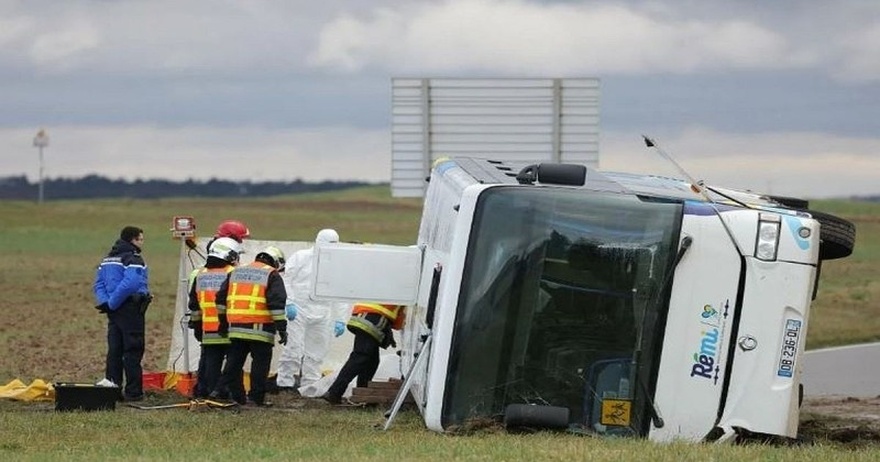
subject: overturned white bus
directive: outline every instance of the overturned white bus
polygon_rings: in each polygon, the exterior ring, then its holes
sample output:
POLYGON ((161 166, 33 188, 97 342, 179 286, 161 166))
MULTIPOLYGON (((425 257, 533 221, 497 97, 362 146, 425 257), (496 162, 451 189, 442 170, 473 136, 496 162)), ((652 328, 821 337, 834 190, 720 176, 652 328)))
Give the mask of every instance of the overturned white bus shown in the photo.
POLYGON ((796 436, 799 416, 801 358, 821 261, 850 255, 856 232, 851 222, 808 210, 806 201, 694 185, 686 181, 660 177, 602 172, 571 164, 516 165, 471 158, 442 160, 432 170, 416 247, 333 244, 319 247, 314 295, 410 304, 401 344, 402 372, 428 427, 441 432, 479 418, 495 418, 510 426, 557 427, 571 431, 666 440, 720 441, 748 435, 796 436), (330 268, 362 268, 368 265, 373 270, 344 275, 330 268))

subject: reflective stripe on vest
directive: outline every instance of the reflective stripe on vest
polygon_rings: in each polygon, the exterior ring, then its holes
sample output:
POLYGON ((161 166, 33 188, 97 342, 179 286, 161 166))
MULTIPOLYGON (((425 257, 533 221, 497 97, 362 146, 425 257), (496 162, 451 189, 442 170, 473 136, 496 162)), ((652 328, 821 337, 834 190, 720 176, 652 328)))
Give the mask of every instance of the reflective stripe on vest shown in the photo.
POLYGON ((195 279, 199 273, 200 273, 203 268, 197 268, 192 270, 188 276, 188 281, 187 287, 192 287, 192 285, 195 279))
POLYGON ((347 326, 360 330, 368 334, 381 344, 385 337, 385 329, 389 322, 387 318, 382 315, 379 319, 378 324, 375 324, 365 317, 370 313, 362 312, 361 313, 353 314, 348 321, 347 326))
POLYGON ((229 337, 242 339, 264 341, 273 344, 274 338, 274 332, 273 317, 268 308, 265 294, 267 288, 269 276, 275 269, 268 265, 256 261, 246 266, 236 268, 229 274, 229 286, 226 304, 226 313, 229 326, 229 337), (265 330, 271 326, 271 333, 265 330))
POLYGON ((204 345, 227 345, 231 343, 230 339, 227 337, 222 337, 219 333, 204 333, 201 343, 204 345))
MULTIPOLYGON (((195 280, 197 276, 204 268, 197 268, 192 270, 188 276, 187 283, 187 288, 192 288, 195 280)), ((201 321, 202 317, 201 311, 194 311, 190 313, 190 321, 201 321)))
POLYGON ((369 313, 376 313, 381 315, 388 319, 392 323, 396 320, 401 307, 398 305, 385 304, 367 303, 356 303, 353 307, 352 314, 369 313))
MULTIPOLYGON (((195 287, 198 298, 200 309, 203 333, 202 344, 226 344, 230 343, 228 338, 219 335, 219 320, 216 302, 216 294, 227 277, 227 275, 235 268, 231 265, 221 268, 203 268, 195 278, 195 287)), ((194 320, 198 320, 196 316, 192 316, 194 320)))
POLYGON ((267 342, 265 343, 274 344, 275 331, 273 327, 271 332, 265 330, 272 324, 252 323, 254 324, 230 324, 228 338, 242 339, 245 340, 267 342))

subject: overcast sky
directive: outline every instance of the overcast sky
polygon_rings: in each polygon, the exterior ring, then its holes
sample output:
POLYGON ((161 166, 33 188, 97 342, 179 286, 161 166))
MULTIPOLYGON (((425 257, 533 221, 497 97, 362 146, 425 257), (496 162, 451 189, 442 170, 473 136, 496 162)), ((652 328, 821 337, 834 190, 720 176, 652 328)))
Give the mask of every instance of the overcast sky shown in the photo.
POLYGON ((25 175, 36 182, 39 164, 33 137, 44 126, 51 139, 44 161, 46 177, 79 177, 92 173, 117 178, 302 180, 345 179, 389 181, 391 77, 597 77, 601 79, 600 164, 602 169, 669 174, 676 172, 643 147, 641 133, 652 136, 694 176, 718 185, 794 196, 825 197, 880 193, 880 0, 796 1, 738 1, 676 0, 611 2, 512 0, 308 0, 0 0, 0 176, 25 175))

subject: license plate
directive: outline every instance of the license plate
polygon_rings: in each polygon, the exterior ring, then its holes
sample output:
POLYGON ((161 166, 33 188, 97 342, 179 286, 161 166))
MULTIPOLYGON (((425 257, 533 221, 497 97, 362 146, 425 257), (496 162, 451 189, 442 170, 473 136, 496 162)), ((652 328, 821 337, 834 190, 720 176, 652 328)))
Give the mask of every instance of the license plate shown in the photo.
POLYGON ((777 376, 786 377, 793 377, 797 355, 799 342, 801 331, 802 321, 794 319, 787 319, 783 334, 781 353, 777 372, 777 376))

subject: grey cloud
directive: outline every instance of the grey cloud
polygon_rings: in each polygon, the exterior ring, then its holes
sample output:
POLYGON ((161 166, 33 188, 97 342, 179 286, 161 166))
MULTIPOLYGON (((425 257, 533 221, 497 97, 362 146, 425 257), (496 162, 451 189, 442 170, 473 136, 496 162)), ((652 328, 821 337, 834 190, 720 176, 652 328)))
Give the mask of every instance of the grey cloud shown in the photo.
POLYGON ((34 75, 48 73, 176 76, 185 75, 242 75, 257 69, 269 75, 410 72, 487 72, 508 74, 595 74, 713 73, 726 70, 761 70, 815 68, 842 79, 876 81, 880 72, 873 58, 878 52, 880 3, 842 0, 829 7, 818 2, 775 1, 769 2, 643 1, 623 2, 560 2, 513 0, 455 0, 419 2, 392 0, 314 2, 189 0, 115 1, 67 0, 63 2, 37 1, 0 3, 0 67, 34 75))
MULTIPOLYGON (((756 177, 758 181, 792 185, 792 194, 802 192, 800 177, 785 168, 803 154, 804 178, 822 177, 810 162, 833 171, 835 191, 877 192, 876 181, 865 177, 878 169, 873 159, 880 113, 880 2, 863 0, 711 2, 703 0, 661 0, 608 2, 513 0, 327 0, 221 0, 0 0, 0 151, 4 156, 0 175, 35 171, 32 136, 41 125, 52 133, 49 174, 98 174, 153 177, 233 177, 229 172, 206 168, 220 159, 240 159, 243 153, 265 156, 274 166, 241 170, 234 177, 259 179, 275 173, 309 178, 388 178, 391 76, 446 77, 596 76, 601 78, 601 133, 636 140, 642 132, 668 141, 690 163, 727 186, 740 186, 758 160, 747 152, 761 152, 777 176, 756 177), (858 165, 857 173, 833 166, 834 157, 858 165), (800 138, 823 148, 806 155, 800 138)), ((599 146, 605 160, 625 158, 627 150, 610 141, 599 146)))
POLYGON ((44 69, 55 67, 58 71, 72 66, 72 59, 96 49, 100 43, 100 36, 97 30, 86 23, 76 23, 69 25, 64 29, 41 34, 35 37, 29 51, 29 56, 35 65, 44 69))
POLYGON ((218 2, 210 0, 191 0, 183 2, 168 0, 104 2, 68 0, 37 9, 31 2, 20 2, 0 8, 5 18, 2 23, 16 26, 14 32, 0 32, 0 66, 14 66, 31 73, 78 73, 99 72, 126 75, 141 73, 164 75, 203 73, 239 74, 257 68, 276 73, 300 69, 305 51, 311 48, 317 25, 330 11, 316 2, 218 2))
POLYGON ((836 48, 840 51, 838 55, 842 57, 839 62, 840 68, 836 71, 832 71, 833 75, 841 79, 856 82, 875 82, 880 81, 880 35, 880 19, 870 26, 847 33, 835 41, 836 48))
MULTIPOLYGON (((726 70, 822 69, 828 75, 847 77, 839 70, 857 72, 862 80, 880 78, 880 73, 862 63, 876 44, 873 24, 840 12, 825 17, 825 9, 814 2, 776 2, 733 9, 716 3, 641 2, 621 3, 545 3, 521 1, 477 0, 409 4, 392 10, 382 7, 358 16, 344 13, 323 27, 319 43, 308 59, 311 64, 344 72, 358 72, 372 68, 412 72, 488 71, 519 75, 539 68, 543 73, 596 74, 715 73, 726 70), (847 46, 828 45, 829 38, 848 29, 854 37, 868 36, 868 46, 861 40, 849 41, 847 46)), ((844 5, 854 3, 856 12, 865 13, 859 2, 837 2, 838 11, 851 11, 844 5)), ((880 7, 873 7, 873 12, 880 15, 880 7)))

